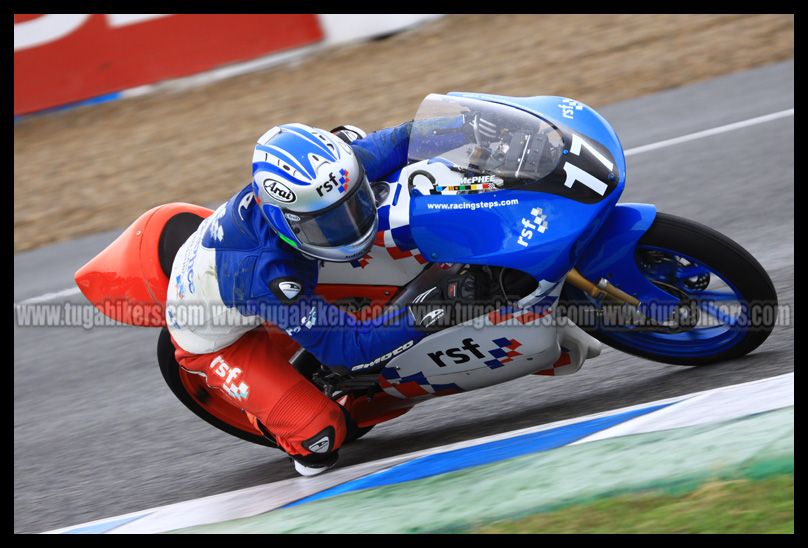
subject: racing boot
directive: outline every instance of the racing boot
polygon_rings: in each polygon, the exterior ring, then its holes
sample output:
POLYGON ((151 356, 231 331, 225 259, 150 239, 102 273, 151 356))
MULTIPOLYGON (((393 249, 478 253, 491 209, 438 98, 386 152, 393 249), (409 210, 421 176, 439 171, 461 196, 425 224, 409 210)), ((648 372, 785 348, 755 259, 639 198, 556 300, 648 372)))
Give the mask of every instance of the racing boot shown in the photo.
POLYGON ((314 453, 304 456, 293 456, 295 470, 302 476, 314 476, 326 471, 334 466, 338 459, 338 453, 336 451, 324 454, 318 454, 314 453))
MULTIPOLYGON (((295 469, 301 476, 312 476, 317 475, 333 467, 338 459, 338 449, 333 448, 334 431, 333 427, 329 427, 305 442, 304 446, 313 452, 307 455, 291 455, 295 469)), ((340 405, 345 422, 345 436, 343 443, 353 440, 361 435, 356 423, 346 408, 340 405)))

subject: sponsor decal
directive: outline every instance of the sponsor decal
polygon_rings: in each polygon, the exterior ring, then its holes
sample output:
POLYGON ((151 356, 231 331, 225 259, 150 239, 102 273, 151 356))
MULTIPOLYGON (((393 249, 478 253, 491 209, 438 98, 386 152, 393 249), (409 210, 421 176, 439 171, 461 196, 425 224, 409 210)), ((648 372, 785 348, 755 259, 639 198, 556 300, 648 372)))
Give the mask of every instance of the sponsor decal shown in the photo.
POLYGON ((406 343, 387 353, 377 358, 370 362, 353 366, 350 370, 357 371, 375 366, 387 361, 400 354, 414 345, 414 341, 411 340, 406 343))
POLYGON ((332 426, 328 426, 310 438, 302 442, 301 445, 313 453, 323 454, 328 452, 331 447, 331 441, 335 436, 335 431, 332 426))
POLYGON ((471 361, 472 357, 479 359, 485 358, 485 354, 479 350, 482 347, 471 338, 467 338, 462 341, 462 346, 454 348, 450 348, 444 351, 439 351, 427 353, 427 356, 439 367, 445 367, 451 363, 459 365, 471 361), (444 363, 444 360, 452 360, 448 363, 444 363))
POLYGON ((315 324, 317 320, 317 310, 316 306, 313 306, 303 321, 303 326, 310 330, 315 324))
POLYGON ((502 179, 494 175, 481 175, 483 176, 463 177, 461 182, 464 184, 487 183, 491 183, 495 184, 502 183, 502 179))
POLYGON ((287 203, 295 202, 297 197, 293 191, 284 184, 274 179, 267 178, 263 182, 264 189, 272 198, 280 202, 287 203))
MULTIPOLYGON (((445 367, 452 364, 459 365, 470 361, 475 358, 479 360, 487 358, 486 354, 480 350, 482 346, 478 344, 471 338, 467 338, 462 341, 462 346, 441 351, 427 353, 428 357, 439 367, 445 367)), ((483 363, 491 369, 500 367, 522 354, 516 350, 522 343, 516 340, 503 337, 492 341, 497 347, 487 352, 492 358, 483 363)))
POLYGON ((368 253, 359 259, 352 260, 349 264, 354 268, 360 268, 364 269, 369 263, 373 258, 369 253, 368 253))
POLYGON ((185 279, 187 283, 188 292, 192 295, 195 294, 194 271, 195 260, 197 256, 201 243, 200 238, 197 233, 192 241, 190 242, 189 247, 192 251, 189 257, 186 251, 186 259, 183 264, 183 269, 185 272, 185 279))
POLYGON ((294 222, 296 222, 300 221, 300 217, 292 213, 285 213, 285 217, 290 220, 294 222))
POLYGON ((269 283, 269 288, 275 296, 280 302, 288 304, 294 302, 303 290, 303 283, 296 278, 288 277, 283 278, 276 278, 269 283))
POLYGON ((359 259, 364 256, 363 251, 359 251, 347 256, 346 255, 346 260, 349 262, 359 259))
POLYGON ((338 188, 339 192, 342 193, 347 189, 348 183, 350 180, 348 176, 349 174, 348 170, 342 169, 341 168, 340 173, 341 176, 339 180, 340 185, 338 188))
POLYGON ((212 238, 220 242, 223 240, 224 233, 223 228, 220 223, 226 212, 226 204, 222 204, 209 219, 210 226, 209 227, 209 233, 212 238))
POLYGON ((287 334, 292 335, 300 332, 304 326, 306 329, 310 329, 316 324, 317 318, 317 310, 316 306, 313 306, 307 315, 303 319, 300 326, 297 326, 286 330, 287 334))
POLYGON ((583 109, 583 105, 579 102, 568 98, 564 98, 561 103, 556 106, 561 109, 563 117, 570 119, 574 119, 574 112, 579 111, 583 109))
POLYGON ((531 218, 521 218, 522 229, 519 237, 517 240, 517 244, 527 247, 535 232, 544 233, 548 227, 547 216, 543 214, 543 213, 541 208, 533 208, 530 213, 531 218))
POLYGON ((315 453, 326 453, 330 446, 330 440, 328 436, 324 436, 313 443, 307 448, 311 451, 315 453))
POLYGON ((174 329, 178 330, 182 329, 178 322, 173 310, 171 307, 167 307, 167 317, 169 325, 174 329))
POLYGON ((509 339, 504 337, 491 341, 498 346, 497 347, 488 351, 488 352, 493 358, 492 360, 484 361, 485 365, 492 369, 498 368, 513 360, 516 356, 523 355, 515 349, 522 345, 520 342, 514 339, 509 339))
POLYGON ((251 191, 243 197, 238 206, 237 210, 240 217, 242 221, 246 219, 243 217, 241 209, 247 210, 252 203, 254 195, 251 191))
POLYGON ((341 193, 346 192, 350 179, 348 170, 342 169, 339 172, 341 178, 337 179, 333 172, 329 172, 329 180, 320 185, 316 188, 318 195, 322 197, 326 193, 336 189, 341 193))
POLYGON ((183 284, 181 275, 177 275, 175 278, 176 285, 177 291, 177 296, 180 300, 184 299, 185 295, 185 289, 184 284, 183 284))
POLYGON ((442 307, 428 312, 422 319, 420 323, 421 327, 428 327, 432 325, 445 316, 445 311, 442 307))
POLYGON ((296 282, 290 281, 279 282, 278 286, 279 290, 290 300, 295 298, 300 292, 302 288, 300 284, 296 282))
POLYGON ((497 200, 480 202, 440 203, 427 203, 427 209, 434 210, 451 210, 468 209, 473 210, 518 205, 520 200, 516 199, 509 199, 507 200, 497 200))
POLYGON ((219 355, 211 361, 209 368, 219 377, 223 379, 222 389, 232 398, 238 401, 247 400, 249 393, 249 387, 246 383, 241 382, 237 385, 235 384, 242 372, 241 368, 232 367, 219 355))
POLYGON ((503 180, 495 175, 479 175, 481 176, 463 177, 460 185, 443 185, 435 184, 432 193, 445 194, 450 194, 458 192, 482 192, 495 190, 503 185, 503 180))
POLYGON ((482 184, 455 185, 443 186, 436 186, 435 189, 438 193, 450 192, 467 191, 486 191, 491 190, 495 188, 493 184, 487 183, 482 184))
POLYGON ((411 304, 415 304, 423 302, 435 291, 437 291, 437 287, 433 287, 413 298, 411 304))

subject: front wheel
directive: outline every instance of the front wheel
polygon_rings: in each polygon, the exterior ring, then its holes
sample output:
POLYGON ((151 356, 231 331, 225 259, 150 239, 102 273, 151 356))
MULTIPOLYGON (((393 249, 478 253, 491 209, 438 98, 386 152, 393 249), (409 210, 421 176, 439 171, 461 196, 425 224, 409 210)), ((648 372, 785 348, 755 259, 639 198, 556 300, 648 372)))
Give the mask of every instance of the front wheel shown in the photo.
POLYGON ((671 215, 658 213, 652 225, 638 243, 634 258, 639 268, 651 282, 679 299, 676 321, 669 325, 643 326, 605 326, 603 303, 566 284, 563 295, 567 303, 596 309, 596 321, 581 327, 602 342, 617 349, 652 360, 678 365, 702 365, 737 358, 750 352, 763 343, 772 331, 777 314, 777 297, 772 281, 757 260, 735 242, 716 231, 699 223, 671 215))

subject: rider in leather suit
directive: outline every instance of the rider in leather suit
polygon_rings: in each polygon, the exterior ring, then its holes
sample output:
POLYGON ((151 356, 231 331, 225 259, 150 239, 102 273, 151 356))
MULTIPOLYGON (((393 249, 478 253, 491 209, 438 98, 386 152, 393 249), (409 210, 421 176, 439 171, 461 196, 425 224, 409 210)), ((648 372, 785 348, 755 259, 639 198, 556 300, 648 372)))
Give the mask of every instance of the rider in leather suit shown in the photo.
POLYGON ((406 164, 411 122, 366 135, 355 127, 343 126, 334 133, 296 123, 271 128, 258 141, 253 154, 253 181, 220 206, 181 247, 173 264, 167 298, 167 321, 179 364, 185 370, 205 376, 207 385, 221 390, 224 398, 245 411, 255 427, 268 434, 294 459, 296 471, 306 476, 318 473, 335 464, 338 449, 354 424, 345 410, 310 383, 274 348, 263 326, 266 321, 282 329, 326 367, 364 364, 411 341, 416 343, 427 334, 414 315, 402 309, 379 321, 361 322, 314 294, 321 261, 347 262, 365 256, 377 233, 378 215, 369 181, 379 181, 406 164))

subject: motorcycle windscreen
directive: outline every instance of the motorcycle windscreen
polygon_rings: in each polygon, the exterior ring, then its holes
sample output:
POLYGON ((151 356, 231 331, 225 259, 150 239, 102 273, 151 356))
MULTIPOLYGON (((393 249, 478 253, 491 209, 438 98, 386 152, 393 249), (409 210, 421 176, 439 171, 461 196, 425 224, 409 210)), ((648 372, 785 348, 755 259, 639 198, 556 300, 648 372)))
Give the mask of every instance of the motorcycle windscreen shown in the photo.
POLYGON ((591 138, 549 121, 536 114, 509 105, 466 97, 431 94, 420 105, 413 124, 408 152, 410 163, 427 160, 431 164, 440 163, 462 176, 461 183, 447 185, 442 181, 434 180, 432 194, 460 194, 503 189, 520 189, 555 194, 583 203, 594 203, 604 200, 617 188, 619 177, 612 154, 607 147, 591 138), (479 187, 478 182, 492 183, 479 187))
POLYGON ((602 144, 533 113, 509 105, 460 96, 429 95, 421 104, 412 127, 409 150, 410 168, 401 172, 418 193, 414 193, 411 202, 411 233, 418 248, 430 261, 463 262, 516 268, 548 280, 558 279, 574 265, 577 256, 597 229, 604 215, 619 197, 614 159, 602 144))
POLYGON ((540 117, 509 106, 474 99, 432 94, 421 103, 413 123, 408 153, 409 161, 436 160, 449 165, 451 169, 471 177, 486 176, 498 186, 508 186, 540 180, 554 171, 559 164, 564 148, 564 137, 558 129, 540 117))

